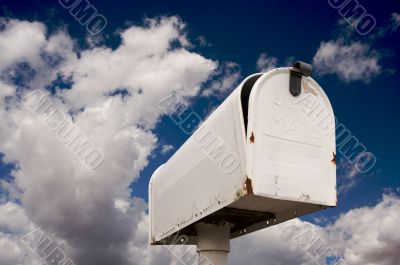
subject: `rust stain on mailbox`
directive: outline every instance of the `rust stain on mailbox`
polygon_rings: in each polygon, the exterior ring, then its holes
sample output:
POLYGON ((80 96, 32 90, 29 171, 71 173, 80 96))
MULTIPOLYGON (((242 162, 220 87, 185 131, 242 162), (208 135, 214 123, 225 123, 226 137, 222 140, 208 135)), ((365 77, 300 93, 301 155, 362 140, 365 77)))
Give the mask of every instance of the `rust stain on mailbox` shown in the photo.
POLYGON ((250 143, 254 143, 254 137, 255 139, 254 134, 252 131, 250 138, 250 143))
POLYGON ((248 195, 249 194, 253 194, 252 182, 251 179, 246 176, 246 178, 244 188, 248 195))
POLYGON ((336 155, 333 151, 333 157, 331 161, 332 163, 336 165, 336 155))

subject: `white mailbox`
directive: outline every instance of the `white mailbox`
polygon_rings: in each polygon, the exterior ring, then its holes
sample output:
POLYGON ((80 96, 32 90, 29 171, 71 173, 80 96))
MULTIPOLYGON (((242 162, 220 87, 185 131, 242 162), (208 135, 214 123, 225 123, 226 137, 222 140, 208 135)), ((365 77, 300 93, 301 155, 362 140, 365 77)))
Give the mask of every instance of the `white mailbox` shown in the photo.
POLYGON ((263 74, 255 74, 247 77, 209 117, 167 162, 156 170, 149 182, 150 244, 174 244, 173 239, 177 233, 186 235, 189 239, 186 244, 197 244, 196 224, 226 222, 230 224, 229 237, 233 238, 322 209, 335 206, 337 202, 336 185, 335 132, 335 119, 329 100, 320 86, 310 76, 311 70, 308 64, 296 63, 293 67, 273 69, 263 74))

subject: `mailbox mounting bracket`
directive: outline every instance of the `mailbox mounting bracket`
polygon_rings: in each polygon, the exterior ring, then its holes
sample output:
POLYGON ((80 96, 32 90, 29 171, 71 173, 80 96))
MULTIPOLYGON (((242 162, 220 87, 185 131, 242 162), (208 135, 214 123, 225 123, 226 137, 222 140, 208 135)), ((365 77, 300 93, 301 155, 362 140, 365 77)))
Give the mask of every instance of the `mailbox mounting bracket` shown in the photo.
POLYGON ((300 61, 296 61, 290 69, 290 78, 289 89, 291 94, 295 97, 299 96, 301 92, 301 82, 302 76, 311 76, 312 70, 312 66, 309 64, 300 61))

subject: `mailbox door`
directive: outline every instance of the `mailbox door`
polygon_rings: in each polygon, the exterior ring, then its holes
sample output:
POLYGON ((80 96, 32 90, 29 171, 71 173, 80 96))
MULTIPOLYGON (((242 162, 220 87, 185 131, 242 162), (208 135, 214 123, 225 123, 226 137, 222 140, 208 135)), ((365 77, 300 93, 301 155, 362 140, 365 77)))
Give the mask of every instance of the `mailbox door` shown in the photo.
POLYGON ((250 95, 247 136, 246 173, 252 181, 253 194, 275 199, 304 202, 330 206, 336 206, 335 122, 334 115, 329 101, 322 89, 312 78, 303 76, 301 94, 295 97, 289 92, 289 84, 290 72, 289 68, 277 68, 264 75, 256 82, 250 95))

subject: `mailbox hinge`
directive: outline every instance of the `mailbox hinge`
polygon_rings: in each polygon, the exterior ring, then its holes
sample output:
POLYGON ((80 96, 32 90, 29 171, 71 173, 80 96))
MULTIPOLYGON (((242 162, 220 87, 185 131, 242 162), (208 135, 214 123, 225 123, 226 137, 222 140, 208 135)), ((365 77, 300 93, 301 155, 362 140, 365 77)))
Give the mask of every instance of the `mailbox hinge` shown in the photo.
POLYGON ((301 92, 301 82, 302 76, 311 76, 312 72, 312 66, 309 64, 300 61, 296 61, 290 69, 290 80, 289 89, 291 94, 295 97, 299 96, 301 92))

